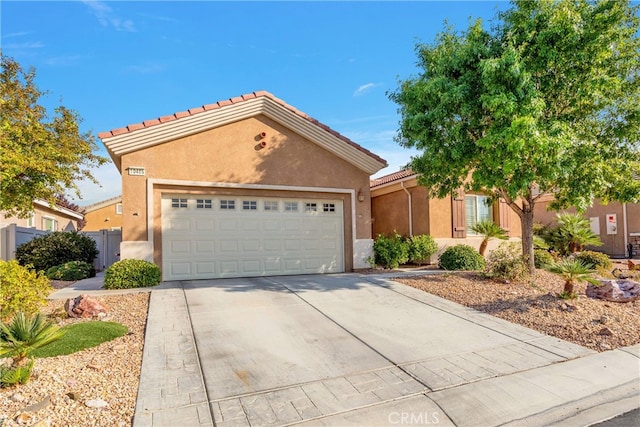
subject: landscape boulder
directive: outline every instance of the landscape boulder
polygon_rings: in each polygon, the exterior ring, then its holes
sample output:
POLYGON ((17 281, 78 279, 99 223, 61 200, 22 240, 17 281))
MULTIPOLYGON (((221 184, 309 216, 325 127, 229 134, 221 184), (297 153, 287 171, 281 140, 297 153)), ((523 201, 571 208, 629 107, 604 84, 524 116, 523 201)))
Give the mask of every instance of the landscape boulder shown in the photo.
POLYGON ((64 307, 69 317, 78 318, 89 318, 98 317, 100 318, 105 317, 108 311, 107 307, 88 295, 81 295, 77 297, 69 299, 65 302, 64 307))
POLYGON ((588 284, 586 290, 586 295, 592 298, 602 299, 613 302, 628 302, 640 299, 640 283, 630 280, 623 279, 625 280, 600 280, 600 285, 588 284))

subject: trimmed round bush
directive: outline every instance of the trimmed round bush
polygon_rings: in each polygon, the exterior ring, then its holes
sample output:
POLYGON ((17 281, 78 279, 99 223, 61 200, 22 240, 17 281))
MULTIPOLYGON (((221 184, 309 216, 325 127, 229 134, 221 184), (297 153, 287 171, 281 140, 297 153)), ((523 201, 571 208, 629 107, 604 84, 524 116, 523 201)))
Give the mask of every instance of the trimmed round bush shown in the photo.
POLYGON ((409 254, 408 252, 409 246, 401 236, 396 233, 388 236, 382 235, 378 235, 374 242, 373 248, 374 252, 374 260, 376 265, 380 265, 387 269, 397 268, 399 265, 407 262, 409 254))
POLYGON ((411 263, 420 265, 429 261, 430 257, 436 253, 438 248, 434 239, 429 235, 416 235, 407 239, 408 247, 408 259, 411 263))
POLYGON ((104 282, 104 288, 109 289, 125 289, 143 287, 154 286, 160 283, 161 277, 160 267, 148 261, 133 259, 124 259, 113 264, 105 271, 104 282))
POLYGON ((575 259, 580 261, 586 265, 590 264, 595 268, 599 268, 607 270, 611 268, 612 264, 609 258, 606 254, 600 252, 594 251, 583 251, 575 256, 575 259))
POLYGON ((548 251, 544 249, 534 249, 534 263, 536 268, 544 268, 544 266, 550 265, 554 263, 555 259, 552 254, 548 251))
POLYGON ((448 248, 440 255, 439 262, 440 268, 447 270, 483 270, 485 266, 485 261, 483 256, 475 249, 468 245, 460 244, 448 248))
POLYGON ((46 275, 48 278, 53 280, 72 281, 79 280, 95 276, 95 270, 92 265, 83 261, 70 261, 61 265, 52 267, 47 270, 46 275))
POLYGON ((52 232, 42 236, 37 237, 28 242, 21 245, 16 249, 16 258, 21 265, 25 266, 30 265, 37 271, 47 271, 50 267, 58 266, 70 261, 83 261, 91 265, 99 252, 95 241, 91 238, 80 232, 73 232, 52 232))
POLYGON ((37 272, 20 265, 16 260, 6 261, 0 260, 0 320, 8 319, 18 312, 22 312, 32 314, 39 312, 41 308, 45 305, 47 297, 53 289, 48 278, 41 272, 37 272))

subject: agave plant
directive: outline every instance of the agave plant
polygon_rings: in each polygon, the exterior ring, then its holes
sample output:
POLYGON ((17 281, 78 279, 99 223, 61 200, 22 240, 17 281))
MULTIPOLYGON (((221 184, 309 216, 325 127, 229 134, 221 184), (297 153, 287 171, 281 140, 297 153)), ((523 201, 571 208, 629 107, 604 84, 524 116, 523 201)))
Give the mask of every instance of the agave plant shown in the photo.
POLYGON ((20 367, 29 364, 32 360, 34 351, 51 343, 59 339, 64 335, 65 331, 46 319, 43 315, 39 313, 35 315, 26 315, 22 312, 18 312, 8 325, 0 321, 0 357, 9 357, 13 358, 13 367, 20 367))
POLYGON ((576 283, 587 282, 597 285, 598 281, 592 276, 595 272, 592 264, 585 264, 576 259, 567 259, 545 266, 545 269, 553 273, 560 274, 565 281, 563 292, 561 295, 570 298, 575 298, 574 286, 576 283))
POLYGON ((488 243, 491 238, 497 238, 503 240, 507 240, 508 236, 505 230, 491 220, 487 219, 486 220, 482 220, 476 223, 470 227, 472 231, 484 237, 479 248, 479 253, 484 256, 488 243))

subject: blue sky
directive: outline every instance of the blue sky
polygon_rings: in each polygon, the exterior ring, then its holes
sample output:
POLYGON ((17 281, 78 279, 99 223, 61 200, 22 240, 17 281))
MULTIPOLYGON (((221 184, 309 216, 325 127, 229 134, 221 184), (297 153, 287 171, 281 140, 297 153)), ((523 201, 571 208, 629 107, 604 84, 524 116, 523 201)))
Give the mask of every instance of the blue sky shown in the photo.
MULTIPOLYGON (((505 1, 345 2, 265 2, 93 1, 41 2, 5 0, 0 4, 2 54, 12 57, 25 68, 35 66, 39 88, 50 92, 41 102, 51 111, 59 103, 78 112, 83 119, 82 129, 96 135, 101 132, 259 90, 266 90, 386 159, 390 165, 376 176, 394 172, 409 161, 413 152, 397 145, 393 139, 398 127, 397 106, 388 99, 387 92, 395 90, 399 79, 417 75, 415 42, 431 42, 447 20, 458 29, 466 29, 470 18, 489 19, 509 6, 505 1)), ((111 163, 93 172, 103 187, 81 182, 83 198, 75 203, 86 205, 120 194, 120 177, 115 167, 111 163)), ((107 155, 101 142, 97 139, 101 154, 107 155)))

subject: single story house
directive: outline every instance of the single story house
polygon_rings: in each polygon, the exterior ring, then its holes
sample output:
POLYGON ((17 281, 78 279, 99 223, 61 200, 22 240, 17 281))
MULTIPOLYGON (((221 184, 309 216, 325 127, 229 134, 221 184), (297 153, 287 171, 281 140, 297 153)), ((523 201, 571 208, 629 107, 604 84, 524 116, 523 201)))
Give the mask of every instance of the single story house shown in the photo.
POLYGON ((49 231, 75 231, 79 229, 79 224, 83 219, 83 214, 63 206, 57 205, 52 205, 48 202, 43 200, 34 200, 34 209, 30 216, 26 218, 20 218, 8 215, 4 212, 0 212, 0 228, 13 224, 19 227, 32 228, 36 230, 49 231))
MULTIPOLYGON (((427 188, 418 184, 417 179, 418 175, 410 169, 406 169, 374 179, 370 183, 373 229, 373 235, 395 233, 407 236, 426 234, 432 236, 438 244, 440 250, 458 244, 467 244, 478 249, 483 238, 471 232, 470 226, 483 219, 491 219, 505 230, 510 238, 521 238, 521 227, 519 217, 503 200, 489 206, 487 195, 461 192, 455 197, 429 198, 427 188)), ((491 250, 499 245, 500 240, 492 239, 487 250, 491 250)))
POLYGON ((122 230, 121 257, 144 259, 154 262, 161 267, 164 280, 180 280, 271 275, 343 272, 368 266, 366 260, 372 253, 371 208, 369 186, 369 177, 387 165, 386 161, 266 91, 259 91, 98 134, 122 176, 122 230))
POLYGON ((82 231, 97 231, 106 229, 111 230, 120 230, 122 226, 123 207, 122 202, 122 196, 117 196, 112 198, 87 206, 83 210, 86 223, 82 231))
MULTIPOLYGON (((633 257, 640 258, 640 203, 627 203, 611 202, 603 205, 597 198, 591 206, 584 212, 584 216, 590 220, 592 231, 604 242, 602 246, 590 248, 615 257, 629 257, 628 244, 632 247, 633 257)), ((546 195, 541 197, 534 207, 534 222, 546 225, 554 225, 557 212, 548 210, 550 202, 554 199, 552 195, 546 195)), ((570 208, 566 212, 576 213, 576 208, 570 208)))

